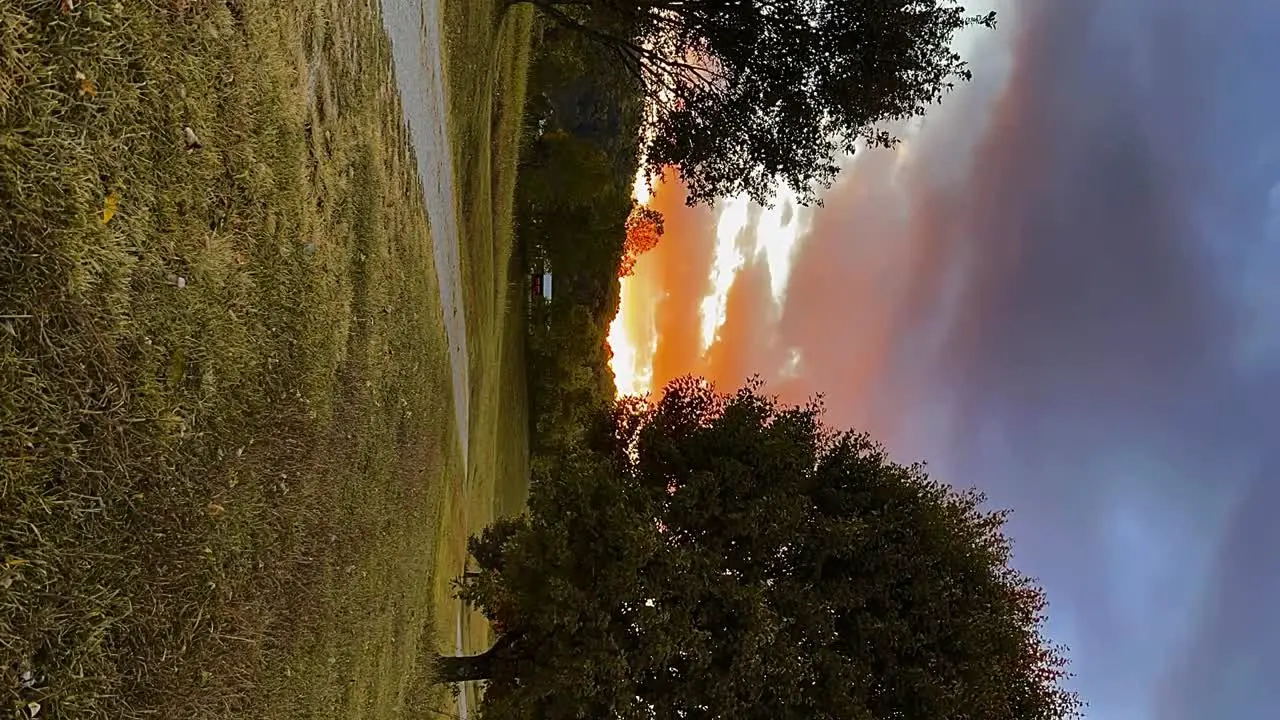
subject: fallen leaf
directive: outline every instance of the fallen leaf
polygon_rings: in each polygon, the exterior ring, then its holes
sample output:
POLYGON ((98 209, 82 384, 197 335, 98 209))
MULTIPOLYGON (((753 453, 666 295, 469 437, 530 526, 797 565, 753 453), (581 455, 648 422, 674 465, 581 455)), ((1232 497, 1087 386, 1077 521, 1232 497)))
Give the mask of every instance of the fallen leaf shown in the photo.
POLYGON ((79 80, 79 94, 82 96, 87 95, 91 97, 96 96, 96 86, 92 81, 82 76, 79 80))
MULTIPOLYGON (((61 10, 64 14, 68 14, 74 10, 74 0, 59 0, 61 10)), ((37 710, 38 712, 38 705, 37 710)))
MULTIPOLYGON (((27 707, 30 717, 36 717, 40 712, 42 708, 41 703, 34 701, 28 703, 27 707)), ((69 0, 64 0, 65 4, 69 4, 69 0)))
POLYGON ((222 514, 225 510, 224 506, 216 503, 210 503, 207 510, 209 515, 212 517, 215 517, 222 514))
POLYGON ((114 216, 118 209, 118 198, 114 190, 106 196, 102 212, 102 221, 105 226, 114 216))

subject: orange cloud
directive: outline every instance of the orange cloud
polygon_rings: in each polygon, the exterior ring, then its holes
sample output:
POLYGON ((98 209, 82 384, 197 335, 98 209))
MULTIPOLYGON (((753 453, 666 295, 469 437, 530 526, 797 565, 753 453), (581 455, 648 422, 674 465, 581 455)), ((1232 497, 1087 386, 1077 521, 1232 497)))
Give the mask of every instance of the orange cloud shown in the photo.
MULTIPOLYGON (((932 399, 936 379, 965 365, 958 356, 975 351, 969 342, 979 328, 980 309, 994 300, 991 288, 1016 267, 1017 247, 999 247, 976 258, 960 235, 975 232, 973 216, 997 216, 974 205, 1001 203, 990 189, 965 186, 977 163, 997 163, 1017 150, 1000 146, 1000 128, 1017 123, 1021 110, 1016 97, 958 95, 931 115, 922 128, 901 128, 908 140, 898 151, 863 150, 848 165, 836 185, 824 195, 825 206, 809 211, 807 230, 793 250, 784 301, 776 305, 770 286, 769 267, 758 256, 750 257, 738 271, 729 290, 723 321, 711 346, 702 351, 700 305, 711 289, 710 276, 715 251, 716 211, 686 207, 678 179, 658 186, 650 203, 666 217, 666 235, 656 249, 642 256, 634 277, 646 283, 646 295, 633 300, 650 304, 656 344, 652 362, 652 388, 688 373, 703 374, 727 388, 757 373, 786 401, 799 402, 823 393, 833 424, 868 430, 888 442, 909 429, 907 410, 932 399)), ((760 212, 752 211, 751 223, 759 223, 760 212)), ((1001 238, 1017 238, 1002 227, 1001 238)))
POLYGON ((712 257, 714 230, 714 214, 710 209, 686 207, 684 190, 677 182, 666 182, 656 187, 651 205, 664 214, 665 234, 657 248, 643 256, 646 265, 637 267, 637 275, 641 272, 652 273, 657 291, 652 299, 657 332, 657 345, 653 361, 653 382, 656 389, 672 379, 685 374, 703 372, 704 368, 699 349, 699 323, 698 306, 707 289, 712 257))

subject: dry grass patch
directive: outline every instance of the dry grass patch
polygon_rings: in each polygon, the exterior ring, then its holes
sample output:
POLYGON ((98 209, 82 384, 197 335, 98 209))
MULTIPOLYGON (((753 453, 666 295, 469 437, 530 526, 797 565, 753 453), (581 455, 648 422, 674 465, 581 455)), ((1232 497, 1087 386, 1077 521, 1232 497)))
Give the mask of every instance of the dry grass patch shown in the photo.
POLYGON ((443 328, 421 195, 395 98, 388 55, 374 1, 160 0, 122 3, 19 0, 0 9, 0 531, 0 692, 6 713, 56 718, 387 717, 401 712, 424 675, 420 660, 433 632, 435 550, 444 490, 457 472, 443 328))

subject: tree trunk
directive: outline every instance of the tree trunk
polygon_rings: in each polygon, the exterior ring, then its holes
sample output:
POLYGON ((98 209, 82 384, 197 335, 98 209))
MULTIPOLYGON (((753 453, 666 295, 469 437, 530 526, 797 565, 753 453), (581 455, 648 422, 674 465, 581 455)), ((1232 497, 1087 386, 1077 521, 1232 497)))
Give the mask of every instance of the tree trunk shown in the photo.
POLYGON ((506 659, 507 652, 515 645, 516 639, 514 635, 508 633, 499 637, 490 649, 480 654, 465 656, 439 656, 435 662, 436 683, 451 683, 493 679, 501 662, 506 659))
POLYGON ((490 651, 478 655, 462 656, 441 656, 437 658, 435 667, 437 683, 454 683, 489 679, 493 674, 493 658, 490 651))

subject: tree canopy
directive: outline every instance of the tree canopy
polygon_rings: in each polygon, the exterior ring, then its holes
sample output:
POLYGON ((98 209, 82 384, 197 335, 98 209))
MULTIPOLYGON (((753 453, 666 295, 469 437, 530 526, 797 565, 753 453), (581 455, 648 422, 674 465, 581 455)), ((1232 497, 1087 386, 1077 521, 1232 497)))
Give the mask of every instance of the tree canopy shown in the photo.
POLYGON ((647 206, 636 204, 627 219, 625 227, 626 232, 622 256, 618 271, 619 278, 633 275, 635 264, 640 255, 655 248, 665 231, 665 222, 662 213, 647 206))
POLYGON ((1051 720, 1075 716, 1080 702, 1061 686, 1067 660, 1042 634, 1046 598, 1031 580, 1010 567, 1010 544, 1002 532, 1005 513, 986 511, 980 493, 958 492, 930 478, 922 466, 896 464, 868 435, 828 429, 818 404, 796 407, 779 404, 754 383, 726 396, 695 377, 669 384, 659 402, 626 399, 600 415, 582 449, 532 485, 528 514, 498 522, 470 541, 479 572, 460 588, 460 596, 481 610, 502 633, 492 650, 480 656, 440 659, 440 680, 488 679, 484 711, 489 718, 783 718, 1051 720))
POLYGON ((648 172, 655 175, 674 167, 687 187, 690 205, 741 193, 765 204, 780 184, 788 185, 804 203, 816 200, 816 190, 829 185, 838 172, 840 156, 853 153, 857 141, 888 147, 897 141, 883 123, 920 116, 958 81, 971 77, 965 62, 949 45, 956 32, 972 25, 994 26, 995 14, 972 15, 954 0, 512 0, 536 5, 549 20, 589 37, 632 74, 650 100, 644 155, 648 172))

